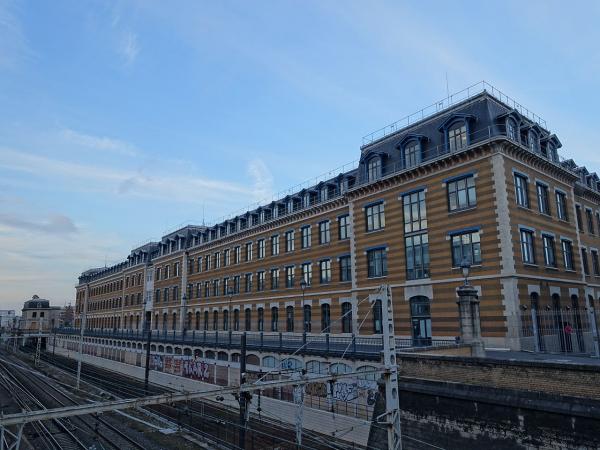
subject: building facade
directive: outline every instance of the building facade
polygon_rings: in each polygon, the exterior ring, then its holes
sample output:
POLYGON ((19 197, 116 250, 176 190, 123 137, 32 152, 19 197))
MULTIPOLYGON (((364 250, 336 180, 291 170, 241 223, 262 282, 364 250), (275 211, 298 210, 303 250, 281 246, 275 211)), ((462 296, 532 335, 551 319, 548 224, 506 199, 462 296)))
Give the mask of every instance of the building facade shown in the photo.
POLYGON ((210 227, 189 225, 136 249, 119 265, 82 272, 76 290, 76 324, 79 328, 85 309, 87 329, 142 330, 147 319, 152 330, 181 331, 245 331, 294 335, 327 333, 338 337, 381 334, 381 312, 365 299, 383 283, 392 287, 396 334, 422 346, 438 339, 452 339, 459 334, 456 288, 462 283, 461 264, 470 263, 470 282, 479 292, 482 334, 487 347, 539 350, 593 352, 596 319, 594 307, 600 297, 600 178, 571 160, 563 160, 557 153, 562 144, 541 119, 498 92, 486 89, 450 105, 441 105, 432 113, 385 129, 365 139, 358 167, 259 208, 210 227))
POLYGON ((17 326, 15 322, 16 320, 15 310, 0 310, 0 330, 10 330, 17 326))
POLYGON ((34 333, 41 332, 48 332, 62 325, 60 320, 61 312, 61 307, 51 306, 49 300, 39 298, 37 295, 34 295, 31 300, 26 301, 22 310, 22 316, 20 320, 19 329, 24 332, 30 332, 34 333))

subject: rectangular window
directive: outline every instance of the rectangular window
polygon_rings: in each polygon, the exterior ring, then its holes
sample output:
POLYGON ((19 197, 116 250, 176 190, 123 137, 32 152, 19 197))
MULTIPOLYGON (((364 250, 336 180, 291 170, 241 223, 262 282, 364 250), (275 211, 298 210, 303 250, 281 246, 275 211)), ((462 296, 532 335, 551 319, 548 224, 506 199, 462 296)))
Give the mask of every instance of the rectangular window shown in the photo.
POLYGON ((218 296, 219 294, 219 290, 220 280, 213 280, 213 296, 218 296))
POLYGON ((561 243, 563 254, 563 259, 564 265, 566 270, 574 270, 574 261, 573 256, 572 245, 571 241, 563 239, 561 243))
POLYGON ((407 145, 404 149, 404 154, 405 168, 409 168, 416 167, 421 161, 421 154, 420 145, 418 141, 413 141, 407 145))
POLYGON ((588 230, 590 234, 594 234, 594 226, 593 213, 591 209, 586 209, 586 215, 588 230))
POLYGON ((271 288, 272 290, 280 288, 279 287, 279 269, 275 268, 276 269, 271 269, 270 273, 271 279, 271 288))
POLYGON ((460 267, 464 259, 468 261, 472 264, 481 264, 482 259, 481 258, 480 237, 479 231, 471 232, 453 235, 451 240, 452 250, 452 267, 460 267))
POLYGON ((467 146, 467 134, 466 125, 461 125, 463 126, 456 127, 448 130, 448 139, 449 147, 450 151, 454 151, 462 149, 467 146))
POLYGON ((539 212, 543 214, 550 215, 549 199, 548 186, 537 182, 536 187, 538 206, 539 212))
POLYGON ((600 267, 598 255, 598 251, 596 250, 591 250, 592 263, 593 273, 596 276, 600 276, 600 267))
POLYGON ((516 174, 514 175, 515 189, 516 201, 518 205, 528 208, 529 207, 528 190, 528 182, 527 178, 521 175, 516 174))
POLYGON ((326 244, 330 242, 330 221, 328 220, 319 223, 319 244, 326 244))
POLYGON ((555 250, 555 241, 553 236, 547 235, 542 235, 544 254, 544 262, 546 266, 551 267, 557 267, 556 261, 555 250))
POLYGON ((205 266, 207 271, 211 269, 211 256, 209 255, 208 254, 205 258, 206 264, 205 266))
POLYGON ((257 291, 264 291, 265 287, 265 272, 263 271, 261 271, 257 273, 257 291))
POLYGON ((227 277, 226 276, 223 280, 223 295, 229 295, 230 293, 230 288, 233 295, 233 290, 230 285, 229 282, 229 278, 227 277))
POLYGON ((324 260, 319 262, 320 268, 320 284, 332 282, 331 281, 331 260, 324 260))
POLYGON ((180 274, 180 266, 179 262, 175 262, 177 263, 174 263, 174 277, 178 277, 180 274))
POLYGON ((568 221, 568 211, 567 207, 566 196, 564 193, 560 192, 556 192, 555 195, 556 199, 557 213, 558 218, 562 220, 568 221))
POLYGON ((348 239, 349 237, 349 215, 343 215, 345 216, 340 216, 338 219, 338 236, 339 240, 348 239))
POLYGON ((233 286, 234 294, 239 294, 240 292, 240 276, 238 275, 236 276, 234 276, 234 284, 233 286))
POLYGON ((535 264, 534 238, 534 232, 526 229, 520 229, 520 242, 521 246, 522 258, 523 262, 529 264, 535 264))
POLYGON ((215 268, 217 269, 221 267, 221 263, 220 252, 215 252, 214 256, 215 264, 215 268))
POLYGON ((239 264, 241 261, 241 248, 240 246, 236 246, 234 249, 234 260, 235 264, 239 264))
POLYGON ((302 269, 302 277, 304 281, 307 285, 311 285, 312 279, 312 264, 310 263, 303 263, 301 267, 302 269))
POLYGON ((448 205, 449 211, 454 211, 468 208, 476 206, 476 200, 475 179, 473 175, 471 175, 460 179, 451 181, 447 183, 448 201, 448 205))
POLYGON ((257 242, 257 247, 258 257, 259 259, 263 259, 265 256, 265 240, 263 239, 259 239, 257 242))
POLYGON ((285 233, 286 247, 286 252, 290 252, 294 251, 294 232, 295 231, 291 230, 285 233))
POLYGON ((252 261, 252 249, 253 247, 252 242, 250 242, 245 244, 245 261, 247 262, 252 261))
POLYGON ((201 296, 201 283, 197 283, 196 286, 196 292, 195 296, 196 298, 200 298, 201 296))
POLYGON ((583 232, 584 231, 582 221, 581 211, 581 207, 578 205, 576 205, 576 217, 578 230, 583 232))
POLYGON ((413 193, 407 194, 402 197, 403 201, 404 223, 404 229, 405 233, 410 233, 427 229, 427 218, 425 200, 425 191, 421 190, 413 193))
POLYGON ((379 230, 384 228, 385 226, 384 203, 383 202, 373 205, 369 206, 365 208, 366 222, 366 230, 367 232, 379 230))
POLYGON ((368 273, 368 278, 387 276, 387 252, 385 248, 380 248, 367 251, 368 273))
POLYGON ((309 248, 311 245, 311 227, 309 226, 303 226, 301 229, 301 248, 304 249, 309 248))
POLYGON ((290 288, 294 286, 294 268, 293 266, 289 266, 285 268, 286 288, 290 288))
POLYGON ((210 284, 207 280, 204 285, 204 297, 207 298, 210 296, 210 284))
POLYGON ((279 235, 277 235, 271 237, 271 256, 275 256, 279 255, 279 235))
POLYGON ((252 292, 252 274, 250 273, 246 274, 245 275, 245 292, 248 293, 252 292))
POLYGON ((231 254, 230 249, 225 249, 224 252, 224 266, 229 266, 231 263, 230 252, 231 254))
POLYGON ((339 257, 340 273, 340 281, 351 281, 351 260, 350 256, 339 257))
MULTIPOLYGON (((159 281, 161 277, 161 269, 160 267, 156 269, 155 273, 155 277, 156 281, 159 281)), ((129 282, 129 278, 127 276, 126 280, 125 287, 128 287, 129 282)))
POLYGON ((426 233, 406 237, 405 240, 406 264, 406 271, 407 279, 410 280, 426 278, 430 276, 429 267, 428 234, 426 233))
POLYGON ((581 248, 581 254, 583 270, 585 275, 589 275, 589 268, 587 251, 585 248, 581 248))
POLYGON ((202 257, 198 257, 197 260, 197 271, 198 273, 202 272, 203 268, 202 259, 202 257))

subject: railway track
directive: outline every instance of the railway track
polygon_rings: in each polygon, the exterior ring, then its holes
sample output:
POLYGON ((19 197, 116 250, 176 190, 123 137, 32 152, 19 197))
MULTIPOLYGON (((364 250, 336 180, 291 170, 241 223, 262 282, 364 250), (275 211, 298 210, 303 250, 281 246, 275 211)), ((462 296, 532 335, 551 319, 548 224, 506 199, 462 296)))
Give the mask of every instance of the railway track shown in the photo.
MULTIPOLYGON (((76 416, 69 419, 56 419, 49 421, 34 423, 35 433, 45 442, 42 446, 36 445, 33 447, 61 450, 98 448, 131 449, 143 449, 146 448, 103 418, 98 416, 88 416, 76 416)), ((3 384, 12 387, 11 392, 14 398, 20 406, 26 410, 43 409, 81 404, 46 379, 27 368, 12 361, 10 365, 0 360, 0 374, 3 384)))
MULTIPOLYGON (((198 436, 214 448, 231 449, 239 449, 238 443, 239 419, 237 410, 209 401, 194 401, 181 405, 156 405, 145 409, 152 413, 177 424, 181 429, 198 436)), ((246 449, 297 449, 293 426, 263 417, 251 419, 246 432, 246 449)), ((131 378, 111 371, 98 368, 84 363, 81 377, 84 381, 101 388, 119 398, 140 397, 146 395, 143 382, 131 378)), ((304 431, 302 449, 349 449, 348 442, 341 442, 310 432, 304 431)), ((77 362, 67 358, 42 354, 40 359, 58 368, 72 374, 76 372, 77 362)), ((150 385, 148 394, 152 395, 171 391, 160 386, 150 385)))

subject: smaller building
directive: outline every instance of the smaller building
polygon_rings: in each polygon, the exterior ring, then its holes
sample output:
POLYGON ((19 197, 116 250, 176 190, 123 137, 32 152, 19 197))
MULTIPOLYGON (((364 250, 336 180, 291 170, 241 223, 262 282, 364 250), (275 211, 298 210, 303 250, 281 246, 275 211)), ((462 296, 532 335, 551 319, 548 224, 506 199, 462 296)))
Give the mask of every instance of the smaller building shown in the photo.
POLYGON ((20 321, 19 328, 23 331, 39 332, 38 331, 46 332, 50 331, 54 328, 60 326, 60 322, 62 309, 56 306, 50 306, 50 301, 48 300, 39 298, 39 296, 34 295, 31 300, 26 301, 22 310, 22 317, 20 321))
POLYGON ((0 331, 9 330, 13 329, 16 325, 16 319, 15 310, 0 310, 0 331))

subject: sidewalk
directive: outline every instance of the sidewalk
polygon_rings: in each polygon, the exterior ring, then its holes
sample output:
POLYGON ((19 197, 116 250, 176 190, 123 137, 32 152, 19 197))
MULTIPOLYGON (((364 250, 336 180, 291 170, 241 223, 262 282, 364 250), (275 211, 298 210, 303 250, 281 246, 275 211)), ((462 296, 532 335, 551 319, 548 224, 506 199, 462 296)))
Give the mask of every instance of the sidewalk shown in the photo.
POLYGON ((600 359, 595 357, 588 356, 577 354, 571 354, 565 353, 559 354, 537 353, 513 351, 491 350, 486 351, 486 357, 490 358, 503 360, 522 361, 548 362, 564 364, 573 364, 596 365, 600 366, 600 359))

